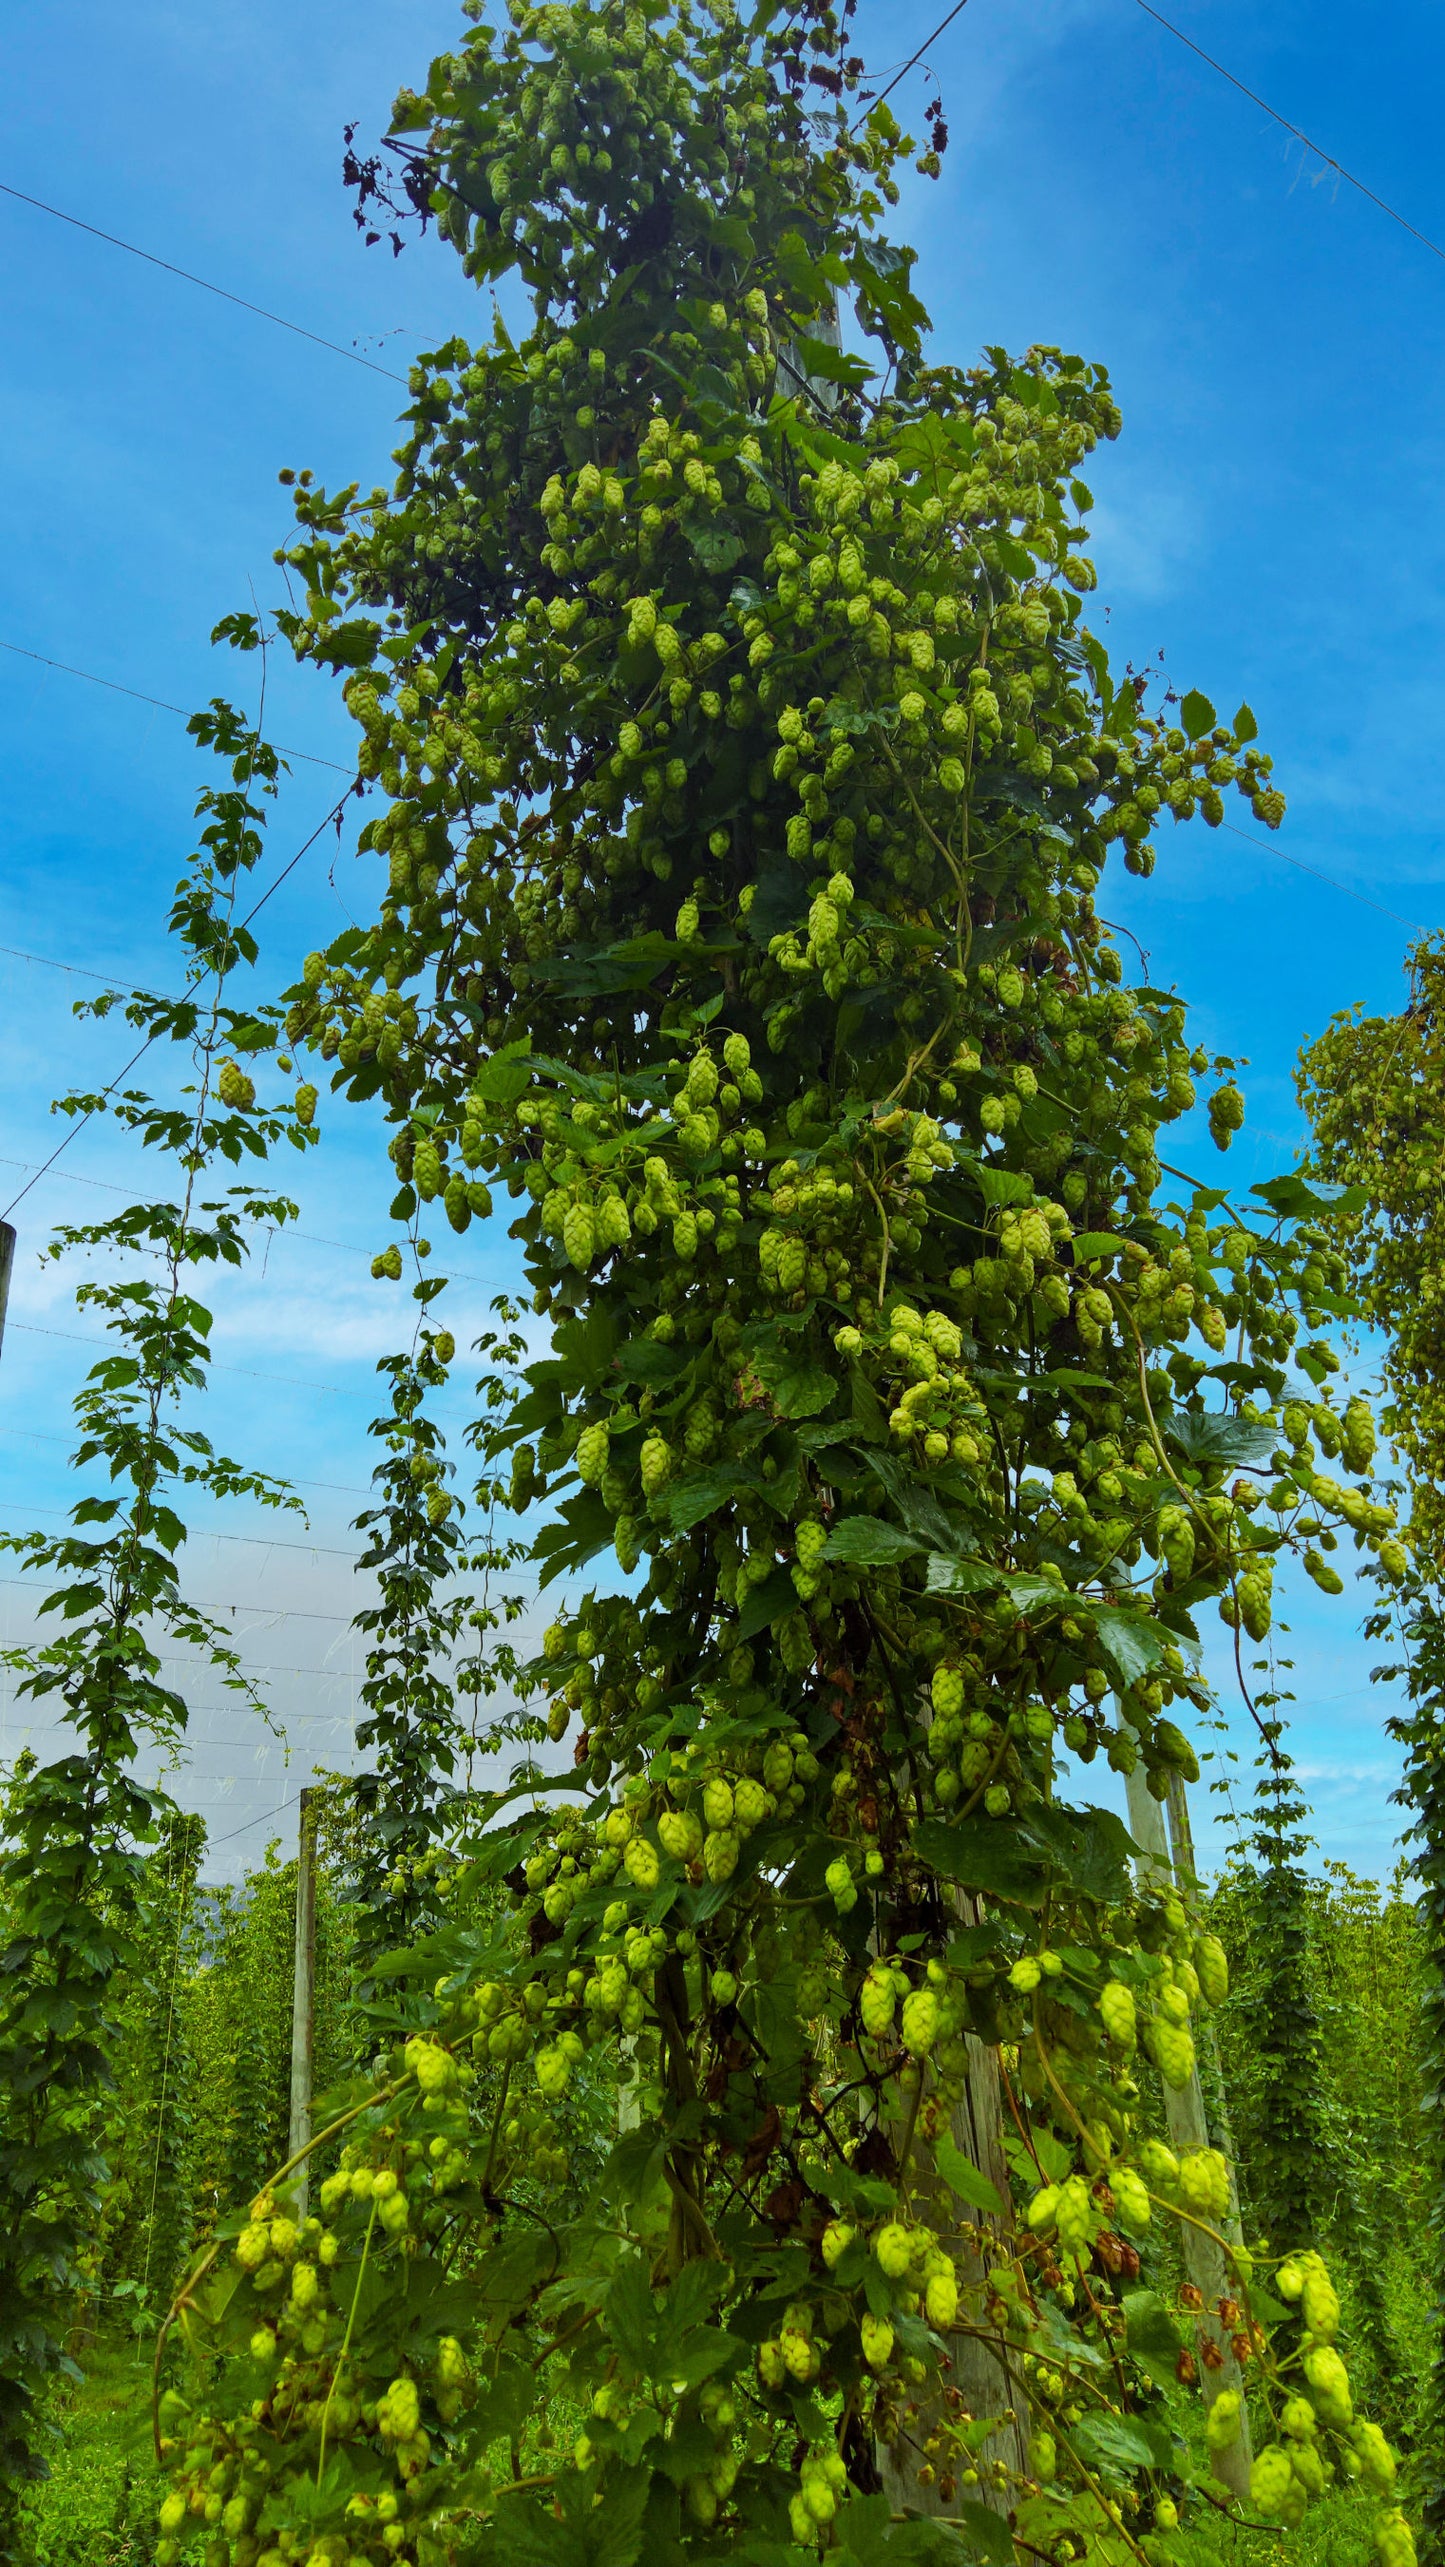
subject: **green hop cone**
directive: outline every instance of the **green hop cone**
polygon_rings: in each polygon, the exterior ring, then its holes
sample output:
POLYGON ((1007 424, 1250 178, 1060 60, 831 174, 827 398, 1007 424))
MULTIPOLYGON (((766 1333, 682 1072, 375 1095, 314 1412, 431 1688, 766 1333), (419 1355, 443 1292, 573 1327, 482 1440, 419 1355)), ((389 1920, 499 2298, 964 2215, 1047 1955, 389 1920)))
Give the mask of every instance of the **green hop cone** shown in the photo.
POLYGON ((1311 2333, 1325 2342, 1332 2342, 1338 2334, 1341 2320, 1341 2303, 1323 2264, 1318 2258, 1312 2258, 1306 2270, 1301 2297, 1302 2314, 1311 2333))
POLYGON ((604 1199, 598 1207, 596 1229, 597 1242, 603 1248, 619 1248, 627 1244, 631 1235, 631 1224, 627 1206, 619 1194, 604 1199))
POLYGON ((1227 1149, 1234 1134, 1242 1128, 1245 1120, 1245 1103, 1241 1091, 1233 1081, 1228 1081, 1217 1090, 1210 1100, 1208 1111, 1211 1136, 1220 1150, 1227 1149))
POLYGON ((824 1874, 825 1886, 833 1900, 838 1915, 847 1914, 857 1903, 858 1893, 849 1862, 845 1856, 839 1855, 829 1862, 824 1874))
POLYGON ((1343 1592, 1344 1581, 1338 1572, 1326 1562, 1318 1551, 1312 1548, 1304 1554, 1304 1565, 1308 1575, 1323 1592, 1332 1595, 1338 1595, 1343 1592))
POLYGON ((1375 2546, 1383 2567, 1416 2567, 1416 2549, 1411 2528, 1404 2514, 1397 2509, 1380 2514, 1375 2527, 1375 2546))
POLYGON ((1342 1427, 1342 1455, 1349 1469, 1358 1475, 1368 1472, 1376 1447, 1376 1433, 1374 1417, 1368 1404, 1357 1395, 1348 1403, 1342 1427))
POLYGON ((672 1458, 666 1440, 654 1431, 646 1437, 642 1446, 640 1460, 641 1481, 645 1496, 651 1498, 657 1495, 666 1483, 671 1474, 672 1458))
POLYGON ((913 2245, 910 2233, 900 2222, 889 2222, 878 2231, 873 2242, 874 2254, 883 2272, 891 2279, 901 2279, 908 2273, 912 2260, 913 2245))
POLYGON ((1211 2453, 1221 2453, 1230 2449, 1236 2444, 1240 2436, 1242 2407, 1241 2393, 1236 2389, 1222 2389, 1207 2409, 1205 2421, 1206 2444, 1211 2453))
POLYGON ((1137 2041, 1137 2009, 1132 1991, 1120 1981, 1110 1979, 1105 1983, 1098 2000, 1099 2011, 1110 2039, 1126 2050, 1133 2050, 1137 2041))
POLYGON ((586 1485, 595 1487, 600 1485, 608 1465, 609 1435, 607 1425, 599 1422, 584 1427, 578 1439, 576 1450, 576 1464, 580 1476, 586 1485))
POLYGON ((1230 2199, 1228 2166, 1221 2153, 1211 2148, 1194 2148, 1184 2152, 1179 2161, 1179 2197, 1185 2209, 1202 2219, 1217 2220, 1227 2215, 1230 2199))
POLYGON ((1148 2044, 1150 2052, 1166 2084, 1179 2091, 1187 2087, 1194 2073, 1195 2055, 1192 2035, 1185 2026, 1172 2023, 1162 2016, 1155 2016, 1149 2027, 1148 2044))
POLYGON ((1329 2425, 1344 2427, 1353 2422, 1353 2405, 1348 2374, 1340 2355, 1331 2344, 1309 2345, 1303 2356, 1303 2368, 1322 2420, 1329 2425))
POLYGON ((590 1203, 573 1202, 566 1211, 563 1222, 563 1245, 570 1262, 578 1272, 587 1272, 595 1255, 596 1236, 594 1217, 590 1203))
POLYGON ((1289 2453, 1280 2444, 1268 2444, 1255 2456, 1250 2473, 1250 2499, 1253 2509, 1269 2521, 1284 2521, 1289 2509, 1294 2474, 1289 2453))
POLYGON ((1186 1783, 1196 1783, 1200 1777, 1200 1768, 1197 1755, 1191 1743, 1174 1722, 1161 1718, 1155 1723, 1152 1735, 1153 1753, 1160 1761, 1180 1774, 1186 1783))
POLYGON ((939 2027, 939 2007, 937 1997, 930 1988, 914 1990, 904 2001, 900 2027, 904 2047, 914 2056, 922 2058, 928 2055, 937 2040, 939 2027))
POLYGON ((884 2036, 893 2026, 896 2008, 896 1994, 890 1972, 885 1969, 875 1969, 868 1972, 859 1995, 859 2012, 866 2032, 875 2039, 884 2036))
POLYGON ((692 1812, 668 1811, 658 1818, 658 1834, 664 1850, 671 1859, 686 1863, 694 1861, 703 1849, 703 1830, 697 1818, 692 1812))
POLYGON ((657 1887, 660 1875, 659 1859, 655 1848, 642 1836, 634 1836, 627 1844, 624 1855, 624 1868, 635 1887, 644 1892, 649 1892, 657 1887))
POLYGON ((1272 1622, 1272 1581, 1265 1563, 1259 1563, 1242 1572, 1237 1585, 1237 1599, 1240 1617, 1246 1631, 1253 1641, 1262 1642, 1267 1636, 1272 1622))
POLYGON ((1121 2166, 1110 2170, 1110 2184, 1114 2197, 1117 2217, 1120 2225, 1133 2234, 1140 2234, 1149 2225, 1150 2205, 1147 2187, 1138 2173, 1132 2168, 1121 2166))
MULTIPOLYGON (((860 2335, 864 2359, 870 2369, 880 2372, 886 2368, 892 2356, 894 2341, 893 2326, 884 2318, 865 2313, 860 2322, 860 2335)), ((1394 2567, 1394 2562, 1387 2560, 1386 2567, 1394 2567)))
POLYGON ((951 2263, 944 2262, 926 2279, 924 2297, 925 2313, 930 2325, 941 2331, 951 2330, 956 2324, 959 2301, 958 2281, 951 2263))
POLYGON ((1371 2420, 1358 2419, 1352 2430, 1351 2440, 1365 2480, 1378 2495, 1388 2495, 1394 2487, 1397 2471, 1396 2458, 1381 2428, 1371 2420))
POLYGON ((1220 1939, 1211 1933, 1196 1936, 1193 1947, 1193 1962, 1203 1995, 1210 2006, 1218 2007, 1226 2000, 1229 1988, 1229 1973, 1227 1957, 1220 1939))
POLYGON ((705 1838, 703 1848, 703 1862, 709 1880, 717 1886, 731 1878, 736 1869, 740 1852, 740 1839, 735 1829, 712 1829, 705 1838))
POLYGON ((962 1712, 965 1698, 964 1676, 960 1669, 944 1665, 934 1668, 931 1687, 933 1710, 939 1717, 953 1717, 962 1712))
POLYGON ((1098 2227, 1098 2214, 1087 2183, 1082 2176, 1072 2176, 1060 2188, 1055 2214, 1055 2221, 1060 2242, 1066 2248, 1078 2253, 1088 2247, 1098 2227))

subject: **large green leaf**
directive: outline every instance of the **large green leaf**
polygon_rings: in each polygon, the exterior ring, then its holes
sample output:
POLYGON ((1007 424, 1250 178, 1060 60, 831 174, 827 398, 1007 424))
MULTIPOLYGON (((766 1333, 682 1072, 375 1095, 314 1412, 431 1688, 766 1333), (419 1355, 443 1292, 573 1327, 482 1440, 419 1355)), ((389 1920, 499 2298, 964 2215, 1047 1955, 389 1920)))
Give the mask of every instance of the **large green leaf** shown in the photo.
POLYGON ((1029 1906, 1039 1906, 1046 1894, 1048 1875, 1041 1860, 1020 1843, 1017 1831, 980 1817, 957 1821, 923 1820, 913 1830, 913 1848, 920 1858, 943 1877, 968 1890, 1029 1906))
POLYGON ((824 1557, 852 1566, 874 1566, 889 1565, 917 1554, 922 1546, 918 1540, 898 1526, 879 1518, 867 1516, 849 1516, 835 1524, 825 1547, 824 1557))
POLYGON ((946 2134, 935 2146, 935 2160, 938 2170, 954 2193, 974 2207, 1001 2216, 1003 2206, 993 2185, 946 2134))
POLYGON ((1136 2418, 1104 2413, 1086 2415, 1069 2437, 1085 2458, 1129 2476, 1137 2469, 1161 2465, 1156 2439, 1136 2418))
POLYGON ((1132 1614, 1111 1606, 1086 1606, 1101 1645, 1119 1684, 1126 1687, 1140 1681, 1159 1663, 1169 1639, 1155 1623, 1140 1614, 1132 1614))
POLYGON ((778 1568, 760 1585, 751 1587, 740 1609, 735 1635, 738 1642, 745 1642, 783 1618, 797 1607, 798 1597, 788 1568, 778 1568))
POLYGON ((1124 2294, 1122 2304, 1127 2326, 1126 2348, 1131 2358, 1161 2387, 1173 2387, 1177 2380, 1177 2362, 1185 2340, 1164 2299, 1156 2292, 1145 2290, 1124 2294))
POLYGON ((1193 1462, 1257 1468, 1266 1465, 1279 1439, 1275 1428, 1225 1412, 1199 1413, 1181 1410, 1171 1414, 1163 1423, 1163 1434, 1193 1462))

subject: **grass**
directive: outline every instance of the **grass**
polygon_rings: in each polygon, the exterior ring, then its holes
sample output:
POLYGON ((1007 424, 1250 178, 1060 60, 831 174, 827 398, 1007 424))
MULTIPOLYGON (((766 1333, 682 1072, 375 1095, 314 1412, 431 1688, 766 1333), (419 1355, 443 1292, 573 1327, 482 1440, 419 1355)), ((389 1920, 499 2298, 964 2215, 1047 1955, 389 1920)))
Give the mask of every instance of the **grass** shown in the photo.
POLYGON ((36 2567, 152 2567, 157 2509, 163 2490, 151 2444, 149 2359, 130 2339, 101 2339, 80 2357, 86 2376, 83 2386, 65 2399, 54 2417, 59 2436, 49 2479, 38 2485, 26 2509, 25 2530, 36 2567))

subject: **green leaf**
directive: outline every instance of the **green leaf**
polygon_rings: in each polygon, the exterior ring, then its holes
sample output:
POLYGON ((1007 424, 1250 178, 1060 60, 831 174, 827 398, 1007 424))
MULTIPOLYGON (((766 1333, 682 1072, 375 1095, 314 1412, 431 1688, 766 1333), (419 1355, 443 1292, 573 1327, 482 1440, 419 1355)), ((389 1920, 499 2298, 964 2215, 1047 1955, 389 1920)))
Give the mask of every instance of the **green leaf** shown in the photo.
POLYGON ((744 554, 745 546, 742 538, 732 530, 706 522, 688 523, 684 530, 690 547, 705 570, 722 575, 730 570, 744 554))
POLYGON ((1163 1433, 1191 1462, 1258 1467, 1267 1464, 1279 1438, 1271 1426, 1225 1412, 1198 1413, 1178 1410, 1163 1421, 1163 1433))
POLYGON ((1217 718, 1213 704, 1200 692, 1192 691, 1183 698, 1179 708, 1180 723, 1190 741, 1197 741, 1213 728, 1217 718))
POLYGON ((958 1558, 934 1552, 929 1557, 925 1582, 927 1591, 933 1593, 966 1595, 1002 1585, 1005 1573, 990 1564, 977 1559, 958 1558))
POLYGON ((473 1077, 472 1087, 485 1101, 506 1104, 514 1103, 531 1083, 533 1072, 528 1056, 529 1047, 523 1039, 495 1053, 482 1063, 473 1077))
POLYGON ((1234 736, 1237 742, 1246 743, 1255 740, 1258 736, 1258 725, 1256 719, 1247 703, 1242 703, 1235 714, 1233 726, 1234 736))
POLYGON ((922 1546, 915 1538, 901 1528, 881 1519, 865 1516, 845 1517, 835 1525, 825 1546, 824 1557, 854 1566, 875 1566, 888 1565, 916 1555, 922 1546))
POLYGON ((977 1169, 977 1182, 986 1203, 993 1207, 1002 1207, 1033 1202, 1034 1187, 1031 1179, 1006 1169, 982 1165, 977 1169))
POLYGON ((970 2498, 955 2499, 954 2521, 965 2555, 982 2562, 982 2567, 1013 2567, 1014 2547, 1007 2519, 970 2498))
POLYGON ((604 2503, 590 2514, 587 2523, 588 2567, 638 2567, 642 2546, 642 2526, 652 2484, 652 2471, 642 2467, 608 2473, 604 2503))
POLYGON ((1177 2378, 1177 2361, 1185 2341, 1166 2303, 1157 2292, 1139 2291, 1125 2294, 1121 2300, 1127 2327, 1126 2347, 1131 2358, 1161 2387, 1173 2386, 1177 2378))
POLYGON ((959 1537, 956 1528, 930 1489, 921 1484, 915 1467, 898 1454, 887 1450, 866 1455, 868 1468, 890 1495, 910 1531, 916 1534, 925 1547, 948 1553, 957 1550, 959 1537))
POLYGON ((1104 1232, 1087 1232, 1076 1235, 1071 1243, 1075 1264, 1102 1260, 1118 1253, 1123 1243, 1116 1235, 1104 1232))
POLYGON ((1089 1611, 1102 1647, 1119 1684, 1126 1687, 1143 1679, 1161 1658, 1168 1641, 1155 1622, 1142 1615, 1134 1615, 1117 1608, 1097 1606, 1090 1609, 1085 1599, 1082 1608, 1089 1611))
POLYGON ((972 1818, 952 1823, 929 1819, 916 1824, 913 1833, 914 1852, 937 1873, 966 1889, 1028 1906, 1040 1906, 1046 1893, 1047 1875, 1039 1861, 1020 1842, 1018 1831, 983 1818, 972 1818))
POLYGON ((734 1637, 741 1644, 783 1618, 797 1607, 798 1599, 789 1570, 780 1567, 760 1585, 751 1588, 740 1610, 734 1637))
POLYGON ((1365 1210, 1371 1198, 1362 1187, 1339 1185, 1291 1171, 1276 1178, 1251 1186, 1250 1191, 1283 1217, 1290 1218, 1305 1216, 1324 1210, 1351 1217, 1365 1210))
POLYGON ((1069 2437, 1085 2457, 1127 2475, 1135 2470, 1160 2465, 1154 2437, 1145 2430, 1138 2419, 1110 2414, 1097 2413, 1086 2416, 1069 2437))
POLYGON ((1001 2216, 1003 2207, 994 2186, 968 2159, 951 2138, 946 2135, 938 2141, 935 2150, 935 2163, 951 2190, 974 2207, 1001 2216))
POLYGON ((816 1417, 831 1405, 837 1389, 836 1379, 818 1367, 806 1366, 782 1374, 771 1386, 772 1402, 779 1414, 792 1420, 816 1417))
POLYGON ((685 1532, 756 1486, 756 1474, 735 1466, 722 1466, 690 1474, 672 1485, 667 1492, 668 1513, 675 1532, 685 1532))
POLYGON ((671 1384, 685 1370, 692 1359, 688 1351, 645 1338, 632 1340, 616 1357, 616 1369, 623 1379, 636 1382, 647 1388, 671 1384))

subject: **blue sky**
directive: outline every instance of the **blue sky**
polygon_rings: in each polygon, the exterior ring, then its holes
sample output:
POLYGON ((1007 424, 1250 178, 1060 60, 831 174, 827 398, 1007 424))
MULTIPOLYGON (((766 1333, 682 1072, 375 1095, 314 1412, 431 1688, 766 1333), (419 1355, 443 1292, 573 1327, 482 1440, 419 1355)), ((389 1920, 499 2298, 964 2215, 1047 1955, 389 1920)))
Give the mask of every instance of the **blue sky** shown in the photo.
MULTIPOLYGON (((941 183, 912 182, 901 218, 945 356, 1050 341, 1109 364, 1126 417, 1123 439, 1096 461, 1098 620, 1117 654, 1254 709, 1291 806, 1280 846, 1362 897, 1323 884, 1242 839, 1197 828, 1166 837, 1154 880, 1113 886, 1107 906, 1193 1004, 1201 1038, 1248 1058, 1249 1124, 1227 1165, 1241 1184, 1288 1163, 1300 1140, 1290 1075, 1299 1044, 1344 1004, 1398 1005, 1406 921, 1439 923, 1445 617, 1438 503, 1445 263, 1364 202, 1126 0, 974 0, 933 51, 953 138, 941 183)), ((220 615, 279 594, 271 556, 288 523, 276 471, 309 464, 327 481, 385 477, 400 386, 0 196, 0 512, 0 744, 6 781, 4 946, 79 968, 164 982, 163 916, 203 766, 177 719, 13 655, 33 651, 186 707, 254 684, 254 665, 207 648, 220 615)), ((0 180, 142 245, 388 367, 454 328, 487 326, 446 252, 363 250, 338 183, 342 125, 378 131, 392 93, 458 32, 452 0, 129 6, 11 0, 0 180)), ((373 1362, 398 1339, 401 1308, 367 1276, 388 1193, 363 1122, 335 1117, 298 1177, 304 1237, 274 1243, 263 1271, 220 1293, 210 1431, 250 1461, 294 1475, 310 1516, 277 1548, 245 1509, 197 1521, 192 1580, 242 1634, 291 1741, 288 1753, 201 1689, 186 1795, 208 1815, 220 1875, 284 1826, 311 1761, 346 1762, 355 1668, 351 1518, 366 1478, 373 1362)), ((1445 26, 1417 0, 1365 21, 1340 6, 1177 0, 1178 23, 1419 226, 1445 240, 1445 194, 1432 132, 1445 26)), ((0 1378, 0 1526, 56 1522, 67 1500, 64 1436, 88 1324, 33 1254, 52 1220, 89 1216, 128 1175, 123 1147, 93 1128, 21 1205, 22 1245, 0 1378)), ((1330 1609, 1308 1589, 1294 1614, 1295 1743, 1324 1853, 1376 1873, 1392 1861, 1394 1761, 1349 1598, 1330 1609)), ((127 1055, 122 1027, 77 1028, 70 1007, 92 983, 0 952, 3 1199, 54 1144, 48 1098, 110 1075, 127 1055)), ((355 859, 332 840, 302 862, 266 911, 274 969, 343 925, 355 859)), ((330 689, 276 663, 267 714, 272 736, 320 759, 346 759, 350 732, 330 689)), ((937 0, 860 0, 860 44, 871 66, 900 62, 942 13, 937 0)), ((507 1245, 471 1231, 451 1295, 458 1338, 509 1273, 507 1245)), ((272 831, 276 868, 325 813, 340 779, 298 763, 272 831)), ((24 1592, 0 1582, 0 1639, 24 1635, 24 1592)), ((0 1685, 0 1759, 27 1726, 0 1685)))

